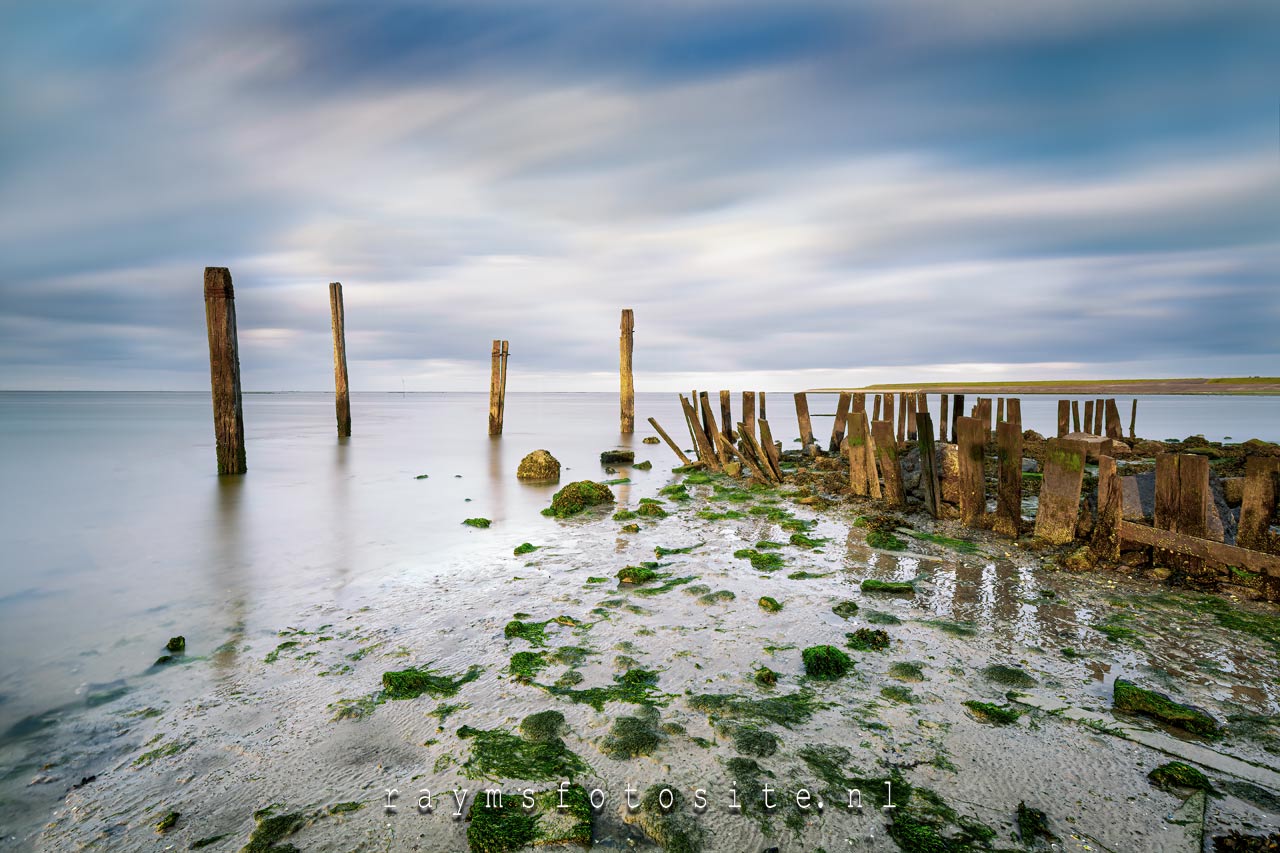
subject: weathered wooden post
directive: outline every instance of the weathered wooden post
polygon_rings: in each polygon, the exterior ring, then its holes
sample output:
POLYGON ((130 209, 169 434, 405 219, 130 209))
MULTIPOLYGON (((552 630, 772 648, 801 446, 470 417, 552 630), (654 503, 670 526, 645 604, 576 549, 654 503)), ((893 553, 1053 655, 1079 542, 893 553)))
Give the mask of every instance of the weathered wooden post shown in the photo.
POLYGON ((1084 416, 1083 418, 1084 432, 1092 434, 1093 424, 1094 400, 1086 400, 1084 404, 1084 416))
MULTIPOLYGON (((895 396, 891 393, 886 393, 883 395, 882 416, 880 419, 888 423, 890 430, 893 430, 895 419, 895 396)), ((873 422, 873 431, 874 429, 874 420, 873 422)))
POLYGON ((206 267, 204 273, 204 292, 210 361, 211 385, 218 474, 223 475, 244 474, 247 470, 245 446, 236 318, 232 278, 228 268, 206 267))
MULTIPOLYGON (((933 427, 931 415, 927 410, 916 411, 917 435, 919 446, 921 465, 921 482, 926 510, 936 519, 940 514, 941 493, 937 467, 933 427)), ((851 446, 850 455, 852 460, 853 450, 851 446)))
POLYGON ((1017 425, 1021 430, 1021 419, 1020 398, 1008 398, 1006 405, 1006 420, 1017 425))
MULTIPOLYGON (((695 406, 681 395, 680 399, 684 413, 694 439, 699 458, 712 471, 717 472, 722 469, 713 442, 699 422, 695 406)), ((695 396, 695 402, 700 398, 695 396)))
POLYGON ((992 435, 994 431, 992 398, 979 398, 978 403, 978 417, 982 421, 984 431, 988 437, 992 435))
POLYGON ((941 395, 941 404, 938 440, 942 443, 947 443, 948 440, 949 404, 949 396, 945 393, 941 395))
MULTIPOLYGON (((884 498, 890 505, 900 507, 905 505, 905 496, 902 479, 901 465, 893 432, 893 425, 888 419, 872 423, 872 432, 875 448, 884 482, 884 498)), ((885 400, 892 399, 887 394, 885 400)))
POLYGON ((964 416, 964 408, 965 396, 962 394, 957 394, 952 396, 951 427, 951 434, 953 443, 958 442, 958 419, 964 416))
POLYGON ((727 390, 721 390, 719 393, 719 398, 721 414, 721 431, 725 438, 731 443, 737 439, 732 428, 733 420, 731 406, 731 393, 727 390))
POLYGON ((1136 434, 1135 430, 1136 426, 1136 414, 1138 401, 1136 397, 1132 400, 1131 411, 1131 415, 1129 427, 1129 438, 1131 441, 1136 439, 1136 434))
POLYGON ((649 417, 648 421, 667 444, 675 453, 683 465, 690 465, 691 461, 653 417, 649 417))
POLYGON ((956 424, 956 435, 958 446, 958 459, 961 518, 967 526, 980 526, 986 507, 985 494, 984 453, 987 431, 985 423, 979 418, 961 417, 956 424))
POLYGON ((1058 401, 1057 416, 1057 437, 1061 438, 1070 431, 1070 401, 1063 399, 1058 401))
POLYGON ((876 393, 873 397, 873 411, 871 419, 872 422, 881 419, 882 399, 882 395, 876 393))
POLYGON ((1270 457, 1249 457, 1246 461, 1245 478, 1236 544, 1241 547, 1272 553, 1276 552, 1277 539, 1269 531, 1277 506, 1277 499, 1280 492, 1280 458, 1270 457))
POLYGON ((794 396, 795 405, 802 448, 807 450, 815 443, 807 401, 807 395, 803 392, 797 392, 794 396))
POLYGON ((625 435, 634 433, 635 412, 633 374, 633 350, 634 318, 633 309, 623 309, 621 313, 620 336, 620 432, 625 435))
POLYGON ((342 288, 340 282, 329 283, 329 289, 334 347, 335 395, 338 436, 348 438, 351 434, 351 421, 345 341, 345 318, 342 288))
POLYGON ((1095 404, 1094 413, 1095 413, 1093 429, 1093 435, 1104 435, 1104 399, 1098 399, 1095 404))
POLYGON ((767 419, 766 398, 766 392, 762 391, 758 393, 759 410, 758 415, 759 419, 763 420, 767 419))
POLYGON ((751 434, 755 435, 757 430, 756 421, 756 393, 751 391, 742 391, 742 398, 743 423, 751 434))
POLYGON ((1073 432, 1081 432, 1081 424, 1079 400, 1072 400, 1071 403, 1073 432))
POLYGON ((1117 562, 1120 557, 1120 539, 1123 504, 1123 495, 1115 459, 1106 455, 1100 455, 1098 459, 1098 480, 1097 517, 1091 537, 1091 548, 1096 559, 1111 563, 1117 562))
POLYGON ((1006 420, 1005 413, 1005 398, 999 397, 997 401, 996 422, 998 430, 998 425, 1006 420))
POLYGON ((916 440, 917 434, 917 412, 918 396, 912 392, 906 395, 905 419, 906 421, 906 439, 909 441, 916 440))
MULTIPOLYGON (((1211 503, 1209 488, 1209 466, 1207 457, 1190 454, 1159 454, 1156 458, 1155 504, 1153 521, 1156 528, 1205 539, 1207 531, 1207 516, 1211 503)), ((1155 562, 1184 570, 1194 570, 1204 562, 1197 558, 1179 555, 1174 552, 1157 548, 1152 556, 1155 562)))
POLYGON ((1047 443, 1041 489, 1034 533, 1051 544, 1064 544, 1073 541, 1079 518, 1079 507, 1087 445, 1080 441, 1056 438, 1047 443))
POLYGON ((1023 440, 1019 422, 1006 421, 997 425, 997 441, 999 468, 999 484, 994 529, 996 533, 1016 539, 1020 531, 1022 496, 1022 460, 1023 440))
POLYGON ((845 434, 847 420, 851 403, 851 395, 847 392, 841 392, 838 397, 835 414, 832 433, 829 444, 829 452, 838 453, 845 434))
POLYGON ((508 352, 508 342, 503 340, 493 340, 491 351, 491 379, 489 421, 489 435, 502 435, 505 399, 506 360, 508 352))
POLYGON ((760 437, 760 443, 772 470, 780 482, 783 475, 780 465, 780 457, 778 448, 774 441, 767 418, 761 418, 757 421, 760 437))
POLYGON ((899 392, 897 404, 897 432, 896 430, 897 441, 900 443, 906 440, 907 395, 903 392, 899 392))
POLYGON ((717 441, 715 437, 719 431, 714 414, 709 401, 708 392, 699 392, 699 403, 703 422, 702 427, 711 446, 717 449, 719 461, 722 465, 729 461, 728 455, 717 441))
POLYGON ((869 494, 871 481, 879 482, 874 476, 875 464, 872 458, 869 471, 866 451, 868 439, 868 426, 865 411, 854 410, 850 415, 848 422, 848 446, 851 493, 856 496, 865 496, 869 494))
POLYGON ((1119 441, 1123 438, 1123 428, 1115 398, 1108 398, 1105 402, 1105 433, 1108 438, 1119 441))

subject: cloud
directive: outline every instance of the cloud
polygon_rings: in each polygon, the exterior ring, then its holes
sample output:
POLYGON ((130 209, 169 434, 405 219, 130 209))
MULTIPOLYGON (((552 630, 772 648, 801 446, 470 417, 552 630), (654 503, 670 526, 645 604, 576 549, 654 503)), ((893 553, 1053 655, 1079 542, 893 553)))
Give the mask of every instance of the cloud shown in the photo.
POLYGON ((208 379, 199 282, 203 265, 232 267, 248 388, 325 388, 329 380, 327 281, 344 281, 354 387, 483 388, 490 338, 513 340, 513 367, 554 387, 613 387, 618 308, 636 308, 640 388, 711 374, 807 385, 813 370, 926 378, 955 363, 1015 371, 1107 373, 1203 364, 1242 374, 1275 371, 1280 204, 1274 93, 1280 62, 1271 38, 1280 23, 1274 4, 955 3, 489 2, 134 4, 7 8, 0 17, 0 102, 12 119, 0 133, 0 359, 8 386, 203 387, 208 379))

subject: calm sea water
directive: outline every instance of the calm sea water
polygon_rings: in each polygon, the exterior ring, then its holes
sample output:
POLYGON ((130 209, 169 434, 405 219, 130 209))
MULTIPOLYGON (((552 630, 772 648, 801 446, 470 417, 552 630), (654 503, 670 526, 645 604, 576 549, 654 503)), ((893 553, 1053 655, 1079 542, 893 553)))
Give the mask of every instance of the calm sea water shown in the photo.
MULTIPOLYGON (((513 394, 508 398, 505 436, 487 436, 487 394, 358 394, 353 397, 354 437, 340 441, 335 434, 332 396, 325 394, 250 394, 245 401, 249 473, 243 477, 216 477, 209 399, 198 394, 0 393, 0 442, 5 480, 0 545, 0 816, 23 814, 38 826, 46 805, 28 783, 45 760, 30 750, 30 734, 127 682, 134 691, 170 635, 189 637, 188 655, 216 659, 215 648, 228 639, 270 636, 306 611, 389 607, 404 578, 475 574, 489 581, 517 543, 541 540, 556 524, 540 515, 555 486, 519 484, 513 474, 522 455, 546 447, 564 463, 562 480, 607 478, 597 457, 604 448, 630 447, 656 463, 652 472, 632 472, 633 485, 616 487, 620 500, 633 502, 665 485, 673 457, 668 448, 640 443, 652 431, 644 419, 654 415, 684 446, 688 442, 675 393, 637 395, 637 434, 620 436, 615 394, 513 394), (466 528, 461 520, 479 515, 493 520, 490 530, 466 528)), ((1154 397, 1139 402, 1138 433, 1149 436, 1280 440, 1280 399, 1260 397, 1154 397)), ((790 447, 798 433, 790 395, 770 394, 773 433, 790 447)), ((1055 400, 1027 397, 1022 408, 1026 427, 1048 433, 1056 422, 1055 400)), ((810 404, 819 436, 829 431, 834 395, 815 395, 810 404)), ((190 668, 189 689, 199 692, 206 671, 190 668)))

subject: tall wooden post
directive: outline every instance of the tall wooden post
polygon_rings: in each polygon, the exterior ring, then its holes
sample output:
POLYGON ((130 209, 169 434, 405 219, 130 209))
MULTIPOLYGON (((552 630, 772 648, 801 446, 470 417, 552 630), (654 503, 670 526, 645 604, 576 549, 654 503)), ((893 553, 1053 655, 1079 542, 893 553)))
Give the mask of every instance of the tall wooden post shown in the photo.
POLYGON ((881 419, 882 399, 882 395, 876 393, 873 398, 873 412, 870 420, 873 422, 881 419))
POLYGON ((345 341, 345 319, 342 287, 340 283, 334 282, 329 284, 334 351, 335 396, 338 436, 348 438, 351 434, 351 422, 345 341))
POLYGON ((1015 424, 1021 429, 1021 419, 1020 398, 1008 398, 1006 405, 1006 415, 1005 420, 1015 424))
POLYGON ((1104 435, 1104 399, 1098 399, 1095 403, 1095 414, 1093 432, 1094 435, 1104 435))
POLYGON ((237 332, 232 278, 228 268, 206 267, 204 274, 204 292, 210 360, 211 384, 218 473, 222 475, 244 474, 247 470, 246 461, 237 332))
POLYGON ((941 394, 941 405, 939 425, 939 433, 938 438, 940 443, 947 443, 948 437, 949 409, 948 405, 950 398, 948 394, 941 394))
POLYGON ((1058 401, 1057 416, 1057 437, 1061 438, 1067 434, 1070 430, 1070 409, 1071 405, 1070 401, 1064 399, 1058 401))
POLYGON ((1004 422, 1006 418, 1005 415, 1005 398, 1001 397, 997 399, 996 419, 997 429, 999 424, 1004 422))
POLYGON ((502 435, 505 399, 506 362, 508 354, 508 342, 503 340, 493 340, 491 352, 491 378, 489 420, 489 433, 491 435, 502 435))
POLYGON ((1081 424, 1079 400, 1072 400, 1071 403, 1072 429, 1073 432, 1082 432, 1081 424))
POLYGON ((802 448, 807 450, 815 443, 807 401, 807 395, 803 392, 797 392, 794 396, 796 410, 802 448))
POLYGON ((759 410, 758 417, 762 420, 767 420, 767 405, 766 392, 762 391, 758 393, 759 410))
POLYGON ((1101 454, 1098 459, 1098 481, 1097 516, 1091 538, 1091 548, 1096 558, 1111 563, 1117 562, 1120 557, 1120 538, 1123 498, 1115 458, 1101 454))
POLYGON ((997 441, 999 468, 999 482, 996 513, 993 527, 997 533, 1016 539, 1020 530, 1022 494, 1022 472, 1021 468, 1023 440, 1019 422, 1006 421, 997 425, 997 441))
POLYGON ((907 396, 904 392, 900 392, 898 396, 897 423, 897 441, 900 443, 906 441, 907 396))
POLYGON ((848 439, 850 486, 852 494, 858 496, 869 495, 871 483, 879 484, 875 473, 875 458, 867 453, 868 443, 870 439, 867 419, 865 412, 854 409, 848 420, 848 439))
POLYGON ((953 443, 958 443, 958 419, 964 416, 964 408, 965 396, 962 394, 955 394, 952 399, 951 426, 951 434, 953 443))
POLYGON ((905 415, 906 425, 906 440, 910 441, 916 440, 917 434, 917 422, 916 417, 917 413, 918 395, 911 393, 906 395, 905 415))
MULTIPOLYGON (((893 433, 893 425, 888 419, 872 423, 872 433, 874 445, 884 482, 883 497, 891 505, 900 507, 905 505, 905 496, 902 479, 901 463, 893 433)), ((886 400, 891 399, 891 395, 886 395, 886 400)))
POLYGON ((1123 439, 1122 423, 1116 402, 1114 398, 1109 398, 1105 400, 1105 435, 1109 438, 1117 441, 1123 439))
MULTIPOLYGON (((920 476, 926 510, 935 518, 939 517, 941 496, 936 460, 933 425, 930 413, 926 410, 918 410, 915 414, 921 463, 920 476)), ((852 458, 852 446, 850 452, 852 458)))
POLYGON ((743 423, 747 430, 754 436, 757 430, 756 423, 756 393, 751 391, 742 391, 742 399, 743 423))
POLYGON ((829 452, 838 453, 845 434, 847 420, 851 403, 851 395, 847 392, 841 392, 838 397, 831 438, 829 444, 829 452))
POLYGON ((1085 433, 1091 433, 1093 428, 1094 400, 1086 400, 1084 404, 1084 410, 1083 425, 1085 433))
POLYGON ((956 438, 958 446, 958 457, 961 518, 967 526, 979 526, 986 510, 984 467, 984 452, 987 428, 982 419, 961 417, 956 424, 956 438))
POLYGON ((634 433, 635 409, 633 375, 633 344, 634 322, 633 309, 623 309, 621 313, 620 338, 620 433, 629 434, 634 433))
POLYGON ((726 439, 731 443, 735 441, 736 437, 732 428, 733 421, 731 407, 731 393, 727 390, 720 390, 719 397, 721 413, 721 423, 722 433, 726 439))
POLYGON ((1275 553, 1280 542, 1280 538, 1270 533, 1271 521, 1275 514, 1280 493, 1280 458, 1255 456, 1246 459, 1245 478, 1236 544, 1244 548, 1275 553))

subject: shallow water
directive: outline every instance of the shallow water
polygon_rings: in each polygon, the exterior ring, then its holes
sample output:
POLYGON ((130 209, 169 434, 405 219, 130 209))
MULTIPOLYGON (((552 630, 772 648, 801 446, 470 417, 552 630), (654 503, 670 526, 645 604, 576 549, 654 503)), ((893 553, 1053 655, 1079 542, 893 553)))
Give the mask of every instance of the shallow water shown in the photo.
MULTIPOLYGON (((565 739, 612 798, 596 824, 602 840, 628 836, 617 801, 628 781, 728 789, 726 739, 704 750, 688 738, 717 736, 682 693, 757 693, 748 674, 762 664, 783 674, 777 693, 802 688, 798 649, 866 624, 835 617, 829 607, 843 597, 901 617, 888 655, 855 655, 858 675, 817 689, 828 706, 794 730, 777 729, 784 749, 759 762, 790 790, 807 779, 794 750, 811 742, 842 745, 862 770, 896 765, 964 812, 1008 833, 1012 807, 1031 790, 1063 829, 1062 802, 1092 849, 1150 849, 1176 799, 1147 785, 1144 772, 1164 760, 1135 745, 1050 718, 1006 729, 977 724, 958 703, 962 698, 1002 701, 1003 693, 974 674, 991 661, 1026 664, 1051 694, 1103 711, 1116 676, 1165 680, 1217 713, 1274 717, 1280 707, 1275 647, 1165 606, 1137 607, 1154 589, 1116 576, 1078 578, 1042 572, 1029 555, 992 552, 955 558, 924 542, 899 555, 869 550, 848 515, 824 518, 815 534, 832 538, 820 552, 785 547, 786 568, 826 575, 808 581, 761 575, 731 553, 765 537, 785 542, 789 534, 760 517, 718 522, 697 519, 710 489, 674 517, 626 537, 606 518, 566 524, 539 516, 553 488, 516 484, 514 466, 527 450, 546 446, 569 468, 563 479, 603 479, 599 450, 630 445, 656 465, 614 492, 632 507, 670 480, 670 450, 641 444, 651 413, 677 435, 673 395, 639 395, 639 433, 617 436, 615 399, 608 395, 510 395, 503 439, 486 437, 484 395, 356 395, 354 438, 341 443, 333 436, 331 399, 324 395, 252 395, 246 399, 250 475, 215 478, 206 400, 196 395, 13 395, 0 396, 9 485, 0 617, 4 701, 0 702, 0 820, 9 846, 71 849, 96 838, 113 849, 153 849, 158 811, 176 808, 186 817, 171 836, 182 843, 229 831, 226 849, 238 849, 252 827, 251 812, 274 801, 303 809, 348 800, 367 803, 358 813, 320 820, 298 837, 305 849, 458 849, 466 829, 445 814, 416 815, 409 791, 478 786, 458 773, 467 753, 456 726, 512 727, 526 714, 553 706, 564 712, 573 733, 565 739), (593 624, 588 630, 550 625, 551 647, 574 643, 596 651, 579 669, 587 686, 611 684, 622 654, 660 672, 663 721, 685 725, 654 756, 615 762, 597 748, 612 719, 635 708, 611 703, 603 714, 514 681, 504 672, 510 655, 529 646, 502 636, 505 623, 520 611, 544 620, 562 613, 593 624), (375 694, 383 671, 427 663, 450 674, 481 664, 485 672, 446 703, 469 705, 443 721, 430 699, 384 703, 364 719, 333 721, 335 703, 375 694), (699 544, 697 551, 662 559, 695 582, 655 597, 586 580, 653 557, 653 548, 699 544), (893 660, 921 660, 928 680, 911 686, 922 702, 899 705, 878 696, 893 660), (1091 627, 1120 607, 1135 608, 1136 641, 1114 643, 1091 627), (916 597, 864 596, 855 584, 869 577, 921 580, 916 597), (148 667, 174 633, 188 637, 188 663, 153 671, 148 667), (732 601, 706 605, 685 591, 695 583, 734 592, 732 601), (390 786, 406 793, 398 813, 386 816, 376 804, 390 786), (764 593, 785 601, 780 614, 764 614, 754 603, 764 593), (975 636, 953 636, 935 620, 972 624, 975 636), (523 540, 545 546, 529 558, 510 553, 523 540), (472 515, 494 519, 488 531, 460 525, 472 515), (98 780, 67 794, 82 777, 98 780)), ((891 849, 876 813, 831 812, 796 831, 714 809, 703 816, 715 850, 790 842, 891 849)), ((1274 826, 1278 814, 1230 797, 1216 802, 1221 827, 1245 816, 1274 826)), ((1221 748, 1254 761, 1275 763, 1263 737, 1232 739, 1221 748)), ((566 669, 557 665, 539 679, 548 685, 566 669)))

